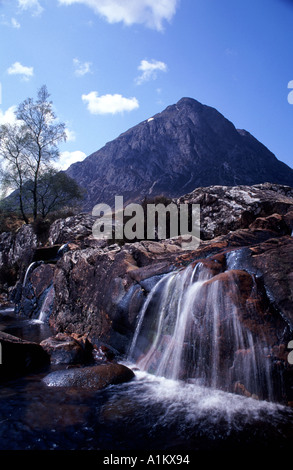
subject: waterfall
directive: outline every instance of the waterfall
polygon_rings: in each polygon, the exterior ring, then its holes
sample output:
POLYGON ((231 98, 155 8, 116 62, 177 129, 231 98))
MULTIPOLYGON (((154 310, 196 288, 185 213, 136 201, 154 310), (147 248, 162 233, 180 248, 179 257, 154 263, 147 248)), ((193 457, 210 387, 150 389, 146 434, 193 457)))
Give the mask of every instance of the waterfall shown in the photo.
POLYGON ((25 288, 27 281, 29 275, 35 267, 39 266, 42 262, 38 261, 33 261, 28 267, 26 271, 22 285, 22 288, 25 288))
POLYGON ((39 322, 45 323, 50 315, 52 310, 55 295, 55 291, 53 283, 48 289, 43 301, 39 314, 38 319, 39 322))
POLYGON ((174 380, 187 380, 205 386, 232 392, 243 392, 249 396, 255 395, 261 398, 273 399, 270 361, 268 357, 268 345, 258 330, 257 338, 247 324, 247 314, 253 314, 254 303, 242 299, 237 283, 238 276, 245 275, 249 281, 252 292, 256 287, 253 277, 244 271, 228 271, 215 275, 202 263, 198 263, 195 267, 191 265, 185 269, 166 275, 150 292, 140 313, 130 350, 129 357, 136 362, 138 367, 142 370, 174 380))

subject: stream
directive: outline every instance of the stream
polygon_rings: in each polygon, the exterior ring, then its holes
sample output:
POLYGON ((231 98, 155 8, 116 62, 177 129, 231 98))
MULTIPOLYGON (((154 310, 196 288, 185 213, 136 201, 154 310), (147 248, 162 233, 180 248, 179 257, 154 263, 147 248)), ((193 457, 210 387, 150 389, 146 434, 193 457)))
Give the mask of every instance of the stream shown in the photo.
MULTIPOLYGON (((138 369, 136 365, 126 361, 125 364, 135 372, 135 377, 131 382, 120 385, 112 385, 101 391, 49 387, 42 381, 43 377, 58 366, 53 366, 45 372, 31 375, 5 383, 0 389, 0 450, 48 450, 141 451, 190 452, 205 450, 244 450, 249 449, 268 450, 291 449, 293 440, 292 409, 279 404, 245 397, 202 385, 196 381, 190 383, 157 376, 138 369)), ((31 341, 40 342, 51 334, 50 328, 40 321, 24 319, 16 316, 9 310, 0 312, 0 330, 31 341)))

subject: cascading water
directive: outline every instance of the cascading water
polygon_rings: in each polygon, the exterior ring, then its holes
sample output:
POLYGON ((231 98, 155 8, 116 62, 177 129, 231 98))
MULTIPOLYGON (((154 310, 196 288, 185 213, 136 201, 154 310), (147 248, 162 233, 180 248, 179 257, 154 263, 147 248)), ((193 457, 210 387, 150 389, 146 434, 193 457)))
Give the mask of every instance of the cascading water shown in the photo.
POLYGON ((24 280, 23 278, 22 288, 24 289, 26 286, 28 278, 31 273, 35 267, 39 266, 42 262, 43 261, 33 261, 28 267, 25 273, 24 280))
MULTIPOLYGON (((135 360, 140 369, 157 375, 176 380, 187 380, 205 386, 232 392, 240 391, 273 401, 273 396, 270 361, 268 357, 268 348, 265 338, 257 339, 243 321, 243 303, 236 281, 238 271, 230 271, 215 276, 204 264, 198 263, 194 268, 190 266, 183 270, 166 275, 151 291, 140 313, 129 356, 135 360)), ((249 303, 244 307, 248 309, 253 308, 249 303)), ((252 289, 256 288, 252 281, 252 289)))
POLYGON ((51 313, 53 306, 54 299, 55 295, 55 291, 53 283, 48 289, 43 301, 39 314, 38 321, 42 322, 42 323, 46 322, 51 313))

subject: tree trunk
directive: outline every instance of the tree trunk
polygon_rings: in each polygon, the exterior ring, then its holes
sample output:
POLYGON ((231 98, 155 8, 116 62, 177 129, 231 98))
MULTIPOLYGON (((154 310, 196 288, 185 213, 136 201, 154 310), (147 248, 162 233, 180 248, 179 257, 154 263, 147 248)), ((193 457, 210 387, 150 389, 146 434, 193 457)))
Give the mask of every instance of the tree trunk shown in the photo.
POLYGON ((23 203, 22 198, 22 192, 20 189, 19 198, 20 204, 20 208, 21 214, 23 219, 26 224, 29 224, 29 221, 24 211, 23 203))

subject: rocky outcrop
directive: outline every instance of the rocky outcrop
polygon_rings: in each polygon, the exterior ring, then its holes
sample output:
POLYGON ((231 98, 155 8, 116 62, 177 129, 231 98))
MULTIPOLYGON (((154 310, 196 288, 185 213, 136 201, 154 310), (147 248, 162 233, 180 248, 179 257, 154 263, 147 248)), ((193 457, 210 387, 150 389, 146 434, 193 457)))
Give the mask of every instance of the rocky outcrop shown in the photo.
POLYGON ((125 203, 133 202, 163 194, 169 197, 179 197, 199 187, 207 187, 213 185, 233 186, 238 185, 250 185, 269 182, 293 186, 293 170, 279 160, 262 144, 245 130, 237 130, 234 125, 215 109, 204 105, 191 98, 183 98, 175 104, 167 107, 164 111, 130 129, 81 162, 71 165, 67 171, 68 175, 77 181, 80 186, 86 189, 84 209, 90 212, 97 203, 114 204, 114 196, 123 196, 125 203))
MULTIPOLYGON (((176 202, 181 203, 201 203, 201 223, 203 239, 198 249, 194 251, 183 251, 177 240, 145 241, 129 244, 108 246, 106 242, 94 240, 92 235, 82 239, 74 240, 70 250, 57 263, 54 276, 54 283, 56 294, 53 312, 50 318, 51 325, 59 331, 82 334, 89 333, 96 341, 100 340, 124 352, 134 329, 137 314, 148 292, 162 275, 200 259, 211 260, 212 256, 219 255, 225 260, 228 253, 233 249, 247 247, 248 252, 243 251, 237 269, 245 269, 249 258, 249 268, 255 272, 263 272, 265 279, 269 278, 271 273, 279 269, 271 256, 267 256, 265 264, 252 250, 264 250, 269 254, 269 247, 274 247, 276 257, 284 257, 284 250, 289 251, 284 260, 288 267, 279 271, 284 273, 284 283, 290 290, 290 253, 292 214, 293 192, 290 188, 268 184, 250 187, 215 187, 198 189, 176 202), (277 242, 268 242, 275 239, 280 241, 277 247, 277 242)), ((283 295, 283 301, 274 301, 280 309, 291 297, 283 295)), ((283 284, 280 280, 274 283, 275 289, 283 284)), ((266 282, 267 290, 273 282, 266 282)), ((275 292, 275 298, 278 299, 280 293, 275 292)))
POLYGON ((91 235, 93 225, 96 219, 96 218, 90 215, 85 213, 86 214, 80 214, 63 219, 59 219, 52 224, 49 231, 49 242, 51 245, 58 244, 64 244, 69 243, 74 240, 80 240, 91 235))
MULTIPOLYGON (((293 400, 292 391, 293 376, 292 365, 287 361, 288 351, 287 346, 293 335, 292 313, 293 309, 293 279, 291 274, 293 262, 293 239, 291 235, 291 200, 286 196, 278 213, 272 213, 277 206, 267 205, 253 217, 253 221, 245 228, 239 228, 233 231, 226 227, 226 234, 216 237, 211 240, 203 240, 195 251, 182 251, 181 247, 172 241, 151 242, 145 241, 121 246, 115 245, 105 248, 81 247, 66 253, 56 266, 54 281, 56 296, 53 312, 50 318, 50 323, 53 328, 71 334, 75 332, 81 334, 88 333, 90 340, 97 345, 106 344, 123 354, 127 352, 137 323, 138 313, 152 287, 166 274, 173 270, 183 269, 190 264, 204 263, 214 275, 210 282, 219 282, 237 306, 239 320, 254 338, 265 338, 277 391, 278 400, 286 403, 293 400), (267 206, 269 215, 265 216, 265 208, 267 206), (236 286, 233 291, 232 284, 236 286)), ((237 367, 238 374, 235 383, 235 392, 252 396, 249 388, 237 367)), ((232 360, 229 356, 229 346, 223 339, 222 360, 232 360)), ((243 355, 250 352, 240 351, 235 360, 235 367, 244 362, 243 355)), ((237 222, 241 226, 241 210, 237 222)), ((202 299, 204 312, 204 294, 202 299)))
POLYGON ((273 215, 279 219, 280 225, 278 228, 278 233, 287 234, 291 234, 293 223, 293 189, 290 187, 267 183, 251 186, 238 186, 234 187, 222 186, 214 186, 206 188, 198 188, 176 200, 176 204, 200 204, 201 224, 201 239, 206 240, 210 240, 218 236, 226 234, 230 231, 247 228, 260 229, 270 229, 275 230, 277 226, 276 220, 274 220, 273 215), (257 223, 252 223, 257 219, 257 223))
MULTIPOLYGON (((235 230, 249 227, 258 218, 258 226, 253 224, 252 228, 269 229, 269 222, 276 229, 275 221, 266 217, 275 215, 279 218, 286 215, 279 228, 284 234, 291 234, 293 227, 293 188, 286 186, 267 183, 250 186, 219 186, 201 187, 177 199, 169 200, 178 206, 178 211, 181 204, 200 204, 201 240, 208 240, 235 230), (266 226, 261 223, 261 218, 266 218, 266 226)), ((58 244, 69 244, 68 250, 76 241, 80 246, 89 246, 103 248, 107 246, 106 241, 94 240, 92 236, 93 228, 96 218, 88 214, 79 215, 57 220, 52 224, 49 234, 49 241, 51 245, 58 244)))
POLYGON ((38 344, 22 340, 16 337, 0 331, 1 356, 0 375, 0 382, 43 370, 49 365, 50 361, 49 356, 43 348, 38 344))
MULTIPOLYGON (((288 342, 293 339, 293 279, 292 275, 293 255, 292 245, 293 209, 293 191, 291 187, 269 184, 251 186, 199 188, 174 202, 201 205, 201 243, 197 249, 183 251, 179 239, 139 241, 132 243, 115 243, 94 239, 91 229, 92 217, 83 214, 61 221, 56 221, 50 229, 52 247, 63 245, 60 255, 52 262, 35 261, 24 282, 19 283, 21 294, 21 312, 30 317, 37 317, 48 293, 53 293, 49 319, 50 325, 58 336, 49 340, 45 345, 53 363, 84 364, 80 349, 75 340, 85 336, 93 348, 92 357, 101 356, 104 347, 112 354, 123 354, 127 353, 137 322, 139 312, 153 286, 167 273, 201 263, 208 267, 213 277, 210 283, 218 281, 238 305, 239 321, 257 338, 264 335, 269 346, 268 352, 277 383, 281 383, 279 394, 280 400, 285 402, 292 401, 292 366, 288 361, 288 342), (238 288, 236 301, 231 286, 231 278, 238 288)), ((251 394, 245 380, 235 381, 235 391, 251 394)), ((244 351, 239 351, 234 364, 242 362, 244 351)), ((223 344, 222 358, 229 356, 229 348, 223 344)))

